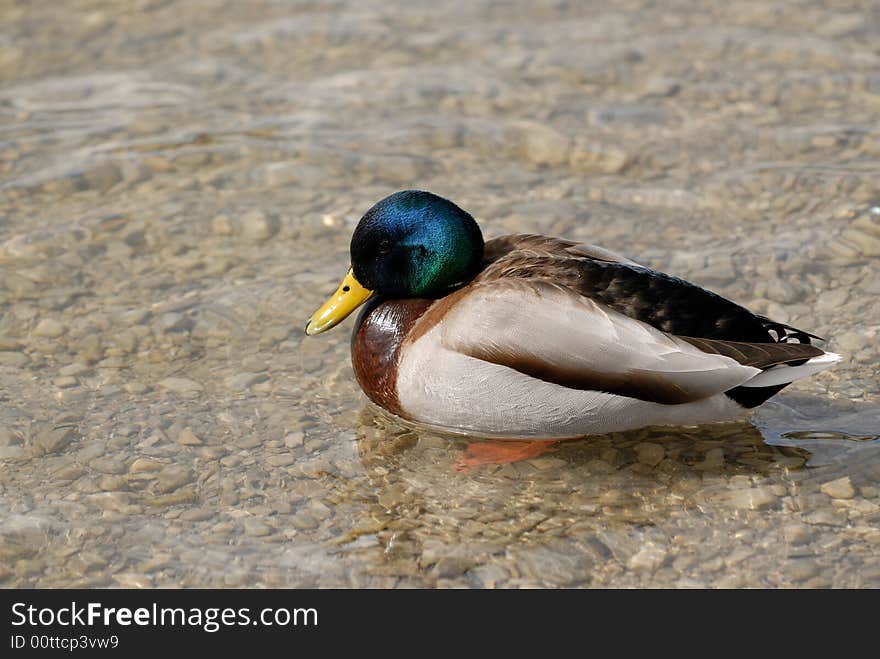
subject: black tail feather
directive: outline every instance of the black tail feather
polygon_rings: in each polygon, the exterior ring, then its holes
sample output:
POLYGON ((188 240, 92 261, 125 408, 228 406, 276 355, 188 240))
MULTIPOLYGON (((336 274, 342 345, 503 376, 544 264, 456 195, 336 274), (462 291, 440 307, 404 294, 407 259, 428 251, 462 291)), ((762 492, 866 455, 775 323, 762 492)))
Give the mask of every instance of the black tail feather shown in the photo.
POLYGON ((791 383, 783 383, 785 384, 763 387, 749 387, 739 386, 725 392, 727 396, 747 409, 751 409, 760 405, 787 386, 791 383))

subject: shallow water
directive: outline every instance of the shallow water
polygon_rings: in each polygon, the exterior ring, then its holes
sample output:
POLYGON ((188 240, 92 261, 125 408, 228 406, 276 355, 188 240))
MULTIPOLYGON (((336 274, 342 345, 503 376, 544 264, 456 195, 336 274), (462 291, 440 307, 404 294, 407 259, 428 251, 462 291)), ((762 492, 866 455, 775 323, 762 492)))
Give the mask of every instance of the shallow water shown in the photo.
POLYGON ((294 2, 170 1, 30 3, 0 3, 0 567, 3 586, 495 586, 797 586, 880 587, 880 386, 878 382, 880 257, 880 16, 869 2, 654 3, 478 3, 294 2), (561 443, 540 457, 504 465, 476 465, 467 441, 412 429, 366 404, 348 364, 348 323, 327 335, 306 340, 301 327, 345 272, 350 232, 363 211, 389 192, 414 186, 450 197, 475 215, 488 236, 527 230, 593 242, 710 288, 758 311, 825 337, 846 362, 787 390, 760 409, 751 423, 655 429, 561 443))

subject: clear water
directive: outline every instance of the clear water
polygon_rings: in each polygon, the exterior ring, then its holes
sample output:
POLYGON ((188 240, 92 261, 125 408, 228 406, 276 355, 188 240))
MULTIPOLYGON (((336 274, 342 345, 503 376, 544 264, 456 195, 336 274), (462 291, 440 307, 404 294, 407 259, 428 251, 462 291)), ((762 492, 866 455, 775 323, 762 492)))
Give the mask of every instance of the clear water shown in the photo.
POLYGON ((880 55, 876 43, 880 17, 871 2, 671 3, 462 3, 161 1, 33 3, 0 3, 0 581, 5 586, 325 586, 880 587, 880 387, 878 377, 880 214, 880 55), (348 322, 324 337, 305 339, 304 322, 346 271, 349 233, 365 208, 394 190, 415 187, 448 196, 473 213, 489 236, 515 231, 539 232, 592 242, 706 286, 762 313, 823 336, 845 362, 775 397, 748 424, 654 429, 562 443, 540 456, 508 464, 478 464, 479 446, 402 425, 366 404, 348 364, 348 322))

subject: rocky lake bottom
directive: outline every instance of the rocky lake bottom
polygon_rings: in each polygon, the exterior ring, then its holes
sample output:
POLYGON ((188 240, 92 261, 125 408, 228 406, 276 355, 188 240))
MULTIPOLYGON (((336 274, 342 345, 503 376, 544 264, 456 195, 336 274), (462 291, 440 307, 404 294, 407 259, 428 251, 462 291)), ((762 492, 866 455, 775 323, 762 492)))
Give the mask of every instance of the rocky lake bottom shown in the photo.
POLYGON ((0 586, 17 587, 880 587, 880 82, 879 15, 871 1, 704 2, 581 2, 288 2, 74 0, 60 4, 4 2, 0 41, 0 586), (545 233, 602 245, 644 264, 689 279, 770 317, 820 335, 845 361, 771 398, 748 422, 688 428, 655 428, 559 443, 540 456, 508 464, 479 464, 479 440, 445 436, 406 425, 366 403, 349 366, 349 322, 324 336, 305 337, 305 321, 346 272, 351 231, 363 212, 384 195, 405 188, 429 189, 472 212, 488 237, 514 232, 545 233))

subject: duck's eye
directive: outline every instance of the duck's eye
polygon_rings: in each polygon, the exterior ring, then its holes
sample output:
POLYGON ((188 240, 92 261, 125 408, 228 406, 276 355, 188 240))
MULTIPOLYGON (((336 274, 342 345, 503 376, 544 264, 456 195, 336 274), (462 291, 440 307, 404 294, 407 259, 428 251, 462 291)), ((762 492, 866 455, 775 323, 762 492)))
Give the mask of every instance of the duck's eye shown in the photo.
POLYGON ((382 239, 384 240, 380 241, 377 247, 377 255, 387 255, 391 250, 392 244, 391 246, 391 241, 387 239, 382 239))

